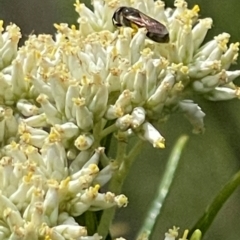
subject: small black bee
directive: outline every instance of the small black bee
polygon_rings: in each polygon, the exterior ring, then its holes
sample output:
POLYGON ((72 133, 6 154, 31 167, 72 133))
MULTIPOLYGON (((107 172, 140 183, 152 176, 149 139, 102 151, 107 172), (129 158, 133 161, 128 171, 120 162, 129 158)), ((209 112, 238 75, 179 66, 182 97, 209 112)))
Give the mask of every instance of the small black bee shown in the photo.
POLYGON ((146 15, 140 11, 136 9, 131 7, 127 7, 123 6, 124 7, 119 7, 114 13, 112 19, 113 25, 119 27, 123 26, 130 27, 134 29, 143 28, 143 27, 147 29, 147 33, 146 36, 150 39, 156 42, 161 43, 165 43, 169 42, 169 33, 167 29, 163 24, 152 18, 146 15))

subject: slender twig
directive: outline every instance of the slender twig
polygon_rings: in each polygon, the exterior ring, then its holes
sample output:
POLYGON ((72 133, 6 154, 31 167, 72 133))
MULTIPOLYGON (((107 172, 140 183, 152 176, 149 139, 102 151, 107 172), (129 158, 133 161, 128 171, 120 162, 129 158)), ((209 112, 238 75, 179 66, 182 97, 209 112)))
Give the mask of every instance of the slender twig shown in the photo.
POLYGON ((100 135, 101 140, 102 139, 106 136, 116 131, 117 129, 117 127, 114 122, 113 124, 109 126, 103 130, 102 131, 100 135))
POLYGON ((236 189, 240 184, 240 171, 238 171, 222 189, 207 208, 202 216, 195 225, 190 232, 190 234, 196 229, 200 229, 203 237, 206 232, 214 220, 217 214, 224 204, 236 189))
POLYGON ((132 164, 136 159, 136 157, 140 152, 142 148, 143 142, 142 140, 138 140, 135 145, 127 156, 124 156, 124 158, 119 167, 119 170, 112 180, 109 188, 111 192, 113 192, 117 194, 120 194, 122 189, 122 186, 126 177, 127 176, 132 164))
MULTIPOLYGON (((132 164, 141 150, 142 148, 142 142, 143 141, 139 140, 138 141, 127 156, 125 156, 126 152, 127 143, 123 141, 119 141, 118 144, 118 148, 116 161, 119 165, 119 169, 118 170, 113 177, 110 184, 109 189, 113 193, 117 194, 121 193, 122 187, 125 179, 129 171, 132 164)), ((116 208, 112 208, 104 211, 98 228, 98 232, 103 238, 101 239, 105 239, 108 233, 109 229, 110 226, 115 214, 116 208)))
POLYGON ((159 217, 163 204, 168 193, 172 182, 174 177, 175 172, 177 168, 181 155, 188 138, 187 136, 181 136, 178 140, 174 147, 167 163, 166 169, 163 176, 155 197, 150 207, 142 227, 139 232, 137 240, 138 239, 142 239, 142 236, 149 236, 152 234, 154 226, 156 222, 157 217, 159 217))

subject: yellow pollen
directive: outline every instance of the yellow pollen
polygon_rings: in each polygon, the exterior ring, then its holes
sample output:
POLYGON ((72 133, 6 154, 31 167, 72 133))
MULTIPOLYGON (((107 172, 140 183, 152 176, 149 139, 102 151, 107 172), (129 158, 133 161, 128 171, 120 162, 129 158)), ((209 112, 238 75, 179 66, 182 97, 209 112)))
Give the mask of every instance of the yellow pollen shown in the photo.
POLYGON ((31 138, 31 134, 29 133, 23 133, 20 138, 23 142, 28 143, 30 142, 31 138))
POLYGON ((99 172, 99 169, 97 165, 95 164, 90 164, 88 168, 90 169, 93 174, 94 172, 94 174, 99 172))
POLYGON ((0 32, 2 32, 4 30, 3 25, 4 24, 3 20, 0 20, 0 32))
POLYGON ((59 189, 66 188, 67 187, 71 179, 70 178, 70 177, 65 178, 67 179, 62 180, 59 187, 61 188, 59 189))
POLYGON ((76 29, 76 27, 73 23, 71 26, 71 30, 75 31, 76 29))
POLYGON ((73 98, 72 100, 75 105, 80 106, 85 106, 85 98, 73 98))
POLYGON ((28 183, 31 181, 33 174, 33 172, 29 172, 25 177, 24 175, 24 180, 27 184, 28 183))
POLYGON ((61 28, 61 26, 59 24, 55 23, 53 25, 59 32, 61 28))
POLYGON ((165 148, 165 140, 163 137, 157 140, 157 141, 153 143, 153 147, 158 148, 165 148))
POLYGON ((199 5, 195 5, 192 9, 193 12, 197 13, 201 10, 200 9, 199 5))

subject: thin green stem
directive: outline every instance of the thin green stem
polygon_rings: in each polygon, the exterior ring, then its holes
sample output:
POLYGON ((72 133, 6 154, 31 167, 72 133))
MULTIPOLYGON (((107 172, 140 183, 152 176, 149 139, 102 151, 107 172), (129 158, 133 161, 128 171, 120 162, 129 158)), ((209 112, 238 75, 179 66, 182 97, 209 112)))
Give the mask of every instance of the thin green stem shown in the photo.
POLYGON ((117 194, 120 194, 122 189, 122 186, 127 175, 133 163, 136 159, 137 154, 138 155, 142 148, 143 142, 142 140, 138 140, 137 142, 128 155, 124 157, 123 161, 122 161, 118 171, 116 175, 113 178, 110 185, 110 191, 111 191, 117 194))
POLYGON ((99 122, 95 124, 93 129, 94 143, 92 147, 93 150, 100 146, 100 143, 101 139, 100 134, 102 131, 102 127, 103 121, 99 121, 99 122))
POLYGON ((114 132, 118 129, 116 125, 115 124, 114 122, 113 124, 109 126, 103 130, 102 131, 100 135, 100 139, 101 139, 114 132))
POLYGON ((142 227, 138 235, 137 239, 143 239, 143 236, 149 236, 152 234, 156 221, 160 214, 161 210, 162 207, 170 188, 172 182, 183 150, 188 138, 187 136, 181 136, 178 140, 174 147, 167 163, 166 169, 163 176, 155 197, 150 207, 142 227))
POLYGON ((205 234, 210 226, 214 220, 217 214, 227 200, 232 194, 240 184, 240 171, 238 171, 222 189, 207 208, 202 216, 195 225, 190 232, 191 235, 195 228, 196 229, 200 229, 203 235, 205 234))
MULTIPOLYGON (((113 177, 110 184, 109 189, 110 191, 115 193, 116 194, 120 194, 121 192, 124 181, 129 171, 132 164, 141 150, 143 142, 139 139, 138 141, 127 156, 126 155, 126 151, 127 143, 123 141, 119 141, 118 144, 118 149, 116 161, 119 165, 119 169, 118 170, 113 177)), ((105 239, 107 235, 111 224, 115 214, 116 208, 112 208, 104 211, 98 228, 98 233, 105 239)))

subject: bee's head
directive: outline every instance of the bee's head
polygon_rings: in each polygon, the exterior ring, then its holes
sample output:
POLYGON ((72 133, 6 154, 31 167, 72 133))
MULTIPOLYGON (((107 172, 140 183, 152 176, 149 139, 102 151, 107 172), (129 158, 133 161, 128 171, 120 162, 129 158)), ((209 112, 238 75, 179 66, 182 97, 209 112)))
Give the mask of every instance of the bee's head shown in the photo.
POLYGON ((121 21, 121 9, 124 7, 121 7, 117 9, 114 13, 112 17, 113 26, 114 25, 118 27, 122 26, 121 21))
POLYGON ((117 26, 118 27, 124 26, 124 23, 123 25, 125 15, 129 12, 129 8, 124 6, 120 7, 114 12, 112 19, 113 25, 117 26))

